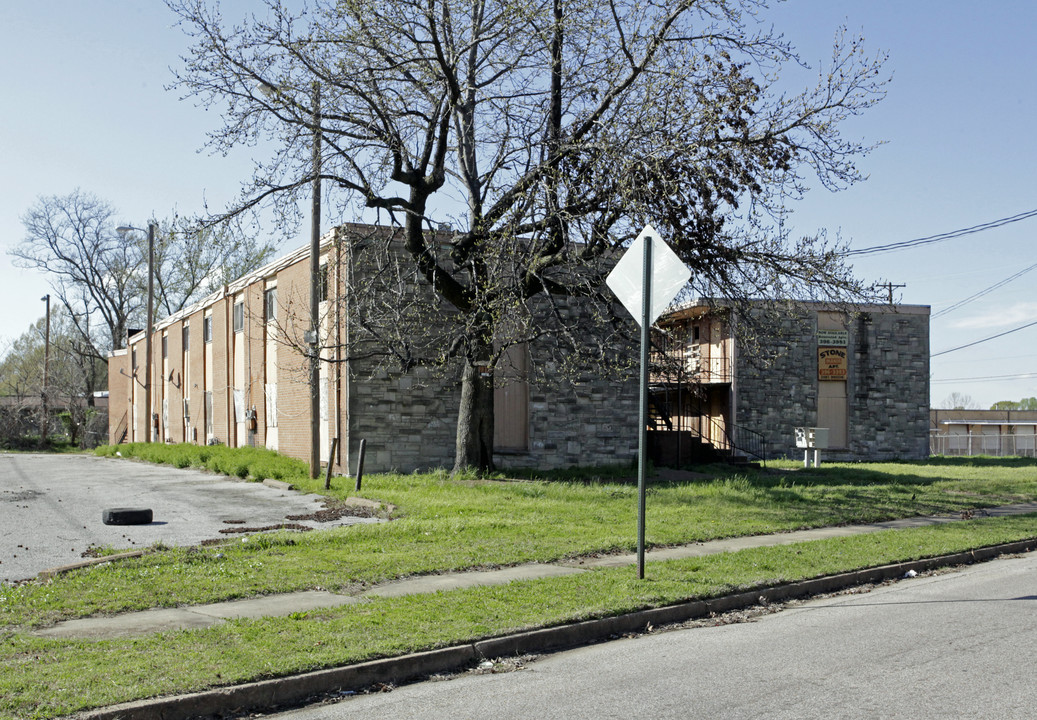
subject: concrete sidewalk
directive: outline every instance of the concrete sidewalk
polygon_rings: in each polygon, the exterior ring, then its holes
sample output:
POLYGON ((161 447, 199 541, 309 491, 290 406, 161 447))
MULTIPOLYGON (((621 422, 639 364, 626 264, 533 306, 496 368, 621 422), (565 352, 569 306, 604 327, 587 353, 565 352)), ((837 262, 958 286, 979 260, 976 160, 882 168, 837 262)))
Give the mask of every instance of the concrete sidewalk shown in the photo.
MULTIPOLYGON (((283 594, 183 608, 157 609, 108 617, 94 617, 68 621, 31 633, 43 637, 84 638, 108 638, 136 636, 154 632, 207 627, 235 618, 284 616, 301 611, 358 603, 370 597, 385 597, 437 592, 469 587, 505 584, 517 580, 535 579, 580 573, 595 568, 628 566, 636 563, 636 554, 624 554, 547 564, 531 564, 489 571, 452 573, 421 576, 380 584, 356 595, 344 595, 323 591, 309 591, 283 594)), ((877 532, 885 530, 929 526, 963 520, 961 514, 909 518, 872 524, 821 528, 768 535, 734 538, 646 551, 646 560, 650 562, 695 557, 756 547, 763 547, 877 532)), ((977 510, 974 517, 1000 517, 1037 512, 1037 502, 977 510)))

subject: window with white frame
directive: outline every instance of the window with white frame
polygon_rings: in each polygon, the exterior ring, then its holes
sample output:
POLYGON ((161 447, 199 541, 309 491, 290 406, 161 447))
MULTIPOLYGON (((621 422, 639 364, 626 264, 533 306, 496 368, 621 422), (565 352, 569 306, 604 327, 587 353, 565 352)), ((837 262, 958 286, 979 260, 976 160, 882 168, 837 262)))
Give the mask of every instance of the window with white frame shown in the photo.
POLYGON ((265 290, 264 297, 264 317, 266 322, 273 322, 276 318, 277 292, 276 287, 272 287, 265 290))

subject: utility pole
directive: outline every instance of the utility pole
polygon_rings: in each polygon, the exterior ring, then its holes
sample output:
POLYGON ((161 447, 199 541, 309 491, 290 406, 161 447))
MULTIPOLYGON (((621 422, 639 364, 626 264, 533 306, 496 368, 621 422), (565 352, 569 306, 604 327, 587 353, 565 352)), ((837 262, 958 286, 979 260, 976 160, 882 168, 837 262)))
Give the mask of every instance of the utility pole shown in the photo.
POLYGON ((891 282, 887 282, 878 284, 877 287, 886 288, 888 293, 888 302, 890 305, 894 305, 894 297, 893 295, 894 289, 897 289, 906 287, 906 284, 894 284, 891 282))
POLYGON ((320 380, 319 376, 320 330, 319 308, 321 288, 320 265, 321 165, 321 143, 320 84, 314 81, 312 93, 312 133, 312 161, 313 169, 311 219, 310 268, 310 333, 308 345, 310 356, 309 379, 311 398, 311 439, 310 478, 317 479, 320 473, 320 380))
POLYGON ((147 410, 147 430, 145 436, 145 441, 151 443, 153 439, 152 402, 152 380, 153 344, 152 339, 154 315, 154 254, 156 225, 153 221, 148 223, 148 274, 147 297, 146 332, 145 347, 146 362, 145 375, 145 403, 147 410))
POLYGON ((43 373, 41 395, 41 421, 40 444, 42 447, 46 442, 47 438, 49 421, 48 398, 48 377, 50 346, 50 295, 48 294, 40 299, 46 303, 45 338, 45 350, 43 368, 43 373))

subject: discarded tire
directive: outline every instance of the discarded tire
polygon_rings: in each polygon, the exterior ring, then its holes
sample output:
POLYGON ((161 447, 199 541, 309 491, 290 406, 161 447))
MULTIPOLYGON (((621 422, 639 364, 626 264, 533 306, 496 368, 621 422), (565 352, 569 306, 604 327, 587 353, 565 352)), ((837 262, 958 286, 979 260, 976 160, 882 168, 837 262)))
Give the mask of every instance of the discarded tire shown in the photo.
POLYGON ((153 518, 153 510, 146 508, 111 508, 103 510, 102 519, 104 524, 109 525, 140 525, 152 523, 153 518))

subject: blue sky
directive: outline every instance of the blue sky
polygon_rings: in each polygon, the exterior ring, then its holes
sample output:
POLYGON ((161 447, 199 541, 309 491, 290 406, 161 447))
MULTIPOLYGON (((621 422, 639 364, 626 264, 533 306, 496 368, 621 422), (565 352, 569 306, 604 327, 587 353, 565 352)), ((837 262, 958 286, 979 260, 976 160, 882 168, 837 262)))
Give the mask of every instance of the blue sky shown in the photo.
MULTIPOLYGON (((815 68, 828 57, 837 26, 863 33, 868 49, 888 51, 893 79, 885 102, 844 126, 849 135, 887 142, 859 163, 870 180, 835 195, 817 187, 794 211, 791 222, 798 233, 838 232, 856 248, 908 240, 976 225, 1037 208, 1037 134, 1031 129, 1037 112, 1035 87, 1037 3, 1021 0, 980 3, 958 0, 791 0, 766 14, 815 68)), ((198 212, 206 200, 214 208, 231 198, 251 167, 247 150, 224 157, 201 152, 206 132, 218 128, 219 118, 164 89, 188 42, 160 0, 48 0, 0 3, 0 63, 5 75, 0 151, 0 247, 6 251, 24 236, 20 217, 39 195, 65 194, 79 187, 113 203, 123 221, 141 226, 149 217, 198 212)), ((895 295, 903 302, 930 305, 935 312, 984 289, 1037 262, 1037 218, 908 251, 859 258, 854 264, 860 276, 907 285, 895 295)), ((939 406, 952 391, 967 394, 984 407, 997 400, 1037 396, 1037 326, 932 359, 932 405, 939 406)), ((931 351, 937 353, 1037 321, 1036 271, 932 322, 931 351)), ((46 279, 13 266, 5 252, 0 258, 0 349, 42 315, 46 279)), ((236 18, 256 3, 222 2, 225 18, 236 18)), ((788 82, 806 84, 815 71, 788 77, 788 82)))

